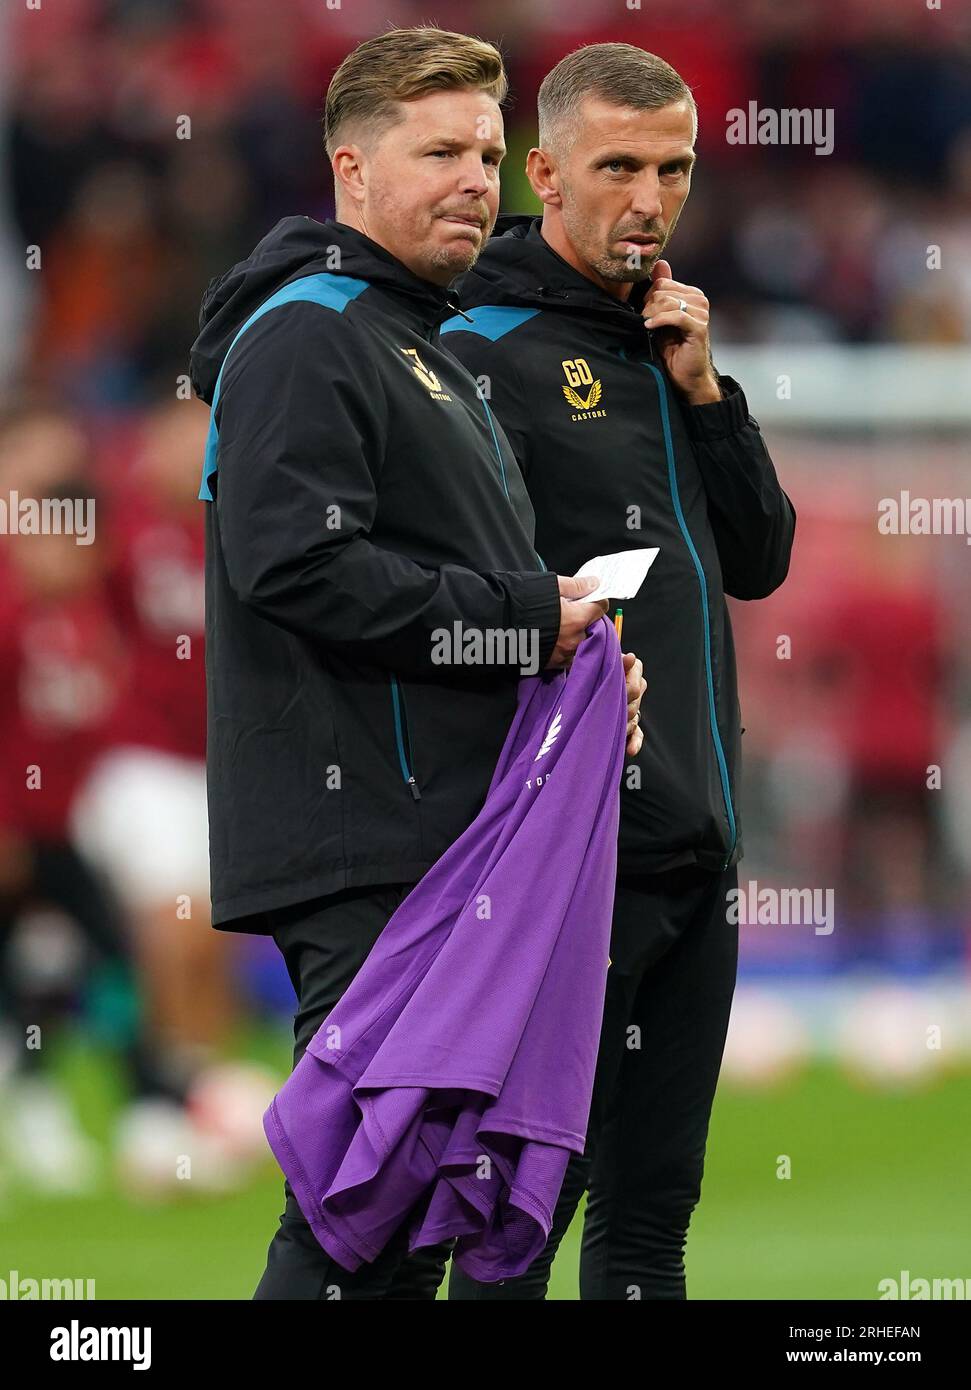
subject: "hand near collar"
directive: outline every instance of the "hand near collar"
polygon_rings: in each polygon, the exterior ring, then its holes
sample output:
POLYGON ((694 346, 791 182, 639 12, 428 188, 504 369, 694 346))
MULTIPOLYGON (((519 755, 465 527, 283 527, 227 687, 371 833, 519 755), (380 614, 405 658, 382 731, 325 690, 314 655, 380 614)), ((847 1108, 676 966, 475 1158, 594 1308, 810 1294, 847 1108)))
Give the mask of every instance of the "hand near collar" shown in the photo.
POLYGON ((669 262, 659 258, 652 269, 652 281, 641 311, 647 327, 655 331, 655 340, 670 378, 691 405, 702 405, 723 399, 711 355, 709 336, 709 301, 699 289, 673 279, 669 262))

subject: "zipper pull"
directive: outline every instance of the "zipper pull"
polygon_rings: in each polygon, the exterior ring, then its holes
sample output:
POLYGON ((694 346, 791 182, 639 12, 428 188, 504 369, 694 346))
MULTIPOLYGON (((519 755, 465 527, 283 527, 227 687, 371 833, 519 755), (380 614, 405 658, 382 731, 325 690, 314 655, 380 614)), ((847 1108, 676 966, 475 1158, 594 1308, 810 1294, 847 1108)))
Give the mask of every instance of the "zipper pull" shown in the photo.
POLYGON ((475 322, 474 318, 463 310, 459 305, 446 297, 446 304, 448 308, 452 310, 454 314, 459 315, 471 323, 475 322))
POLYGON ((408 785, 414 800, 418 801, 421 799, 420 794, 414 775, 413 774, 408 777, 408 785))

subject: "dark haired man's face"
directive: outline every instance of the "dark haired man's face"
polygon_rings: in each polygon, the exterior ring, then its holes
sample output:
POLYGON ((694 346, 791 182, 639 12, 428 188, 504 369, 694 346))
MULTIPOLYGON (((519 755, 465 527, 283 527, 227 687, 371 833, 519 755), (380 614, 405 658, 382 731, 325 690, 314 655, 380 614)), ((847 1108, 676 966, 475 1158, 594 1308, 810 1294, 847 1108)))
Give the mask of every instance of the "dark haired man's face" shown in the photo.
POLYGON ((652 266, 663 254, 689 192, 695 134, 693 109, 686 100, 653 110, 639 110, 589 98, 581 104, 579 137, 562 160, 557 160, 552 178, 558 188, 563 232, 578 261, 606 282, 633 283, 650 277, 652 266))
POLYGON ((364 233, 387 249, 420 277, 445 286, 475 263, 495 223, 499 205, 499 165, 505 153, 502 114, 496 101, 481 90, 459 89, 431 93, 400 105, 403 119, 383 132, 362 152, 359 197, 353 205, 364 233))

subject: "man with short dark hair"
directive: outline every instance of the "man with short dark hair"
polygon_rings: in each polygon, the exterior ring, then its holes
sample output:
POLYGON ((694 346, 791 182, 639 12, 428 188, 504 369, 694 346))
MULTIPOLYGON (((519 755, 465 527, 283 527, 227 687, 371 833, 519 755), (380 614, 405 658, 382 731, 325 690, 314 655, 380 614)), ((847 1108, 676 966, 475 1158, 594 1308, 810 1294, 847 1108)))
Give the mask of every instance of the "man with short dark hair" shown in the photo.
POLYGON ((442 341, 476 377, 513 445, 536 512, 538 545, 549 562, 569 573, 590 555, 655 545, 660 553, 638 597, 623 604, 623 637, 643 656, 650 684, 645 740, 627 766, 622 789, 618 880, 600 1053, 585 1154, 570 1161, 546 1251, 521 1278, 481 1285, 452 1268, 450 1299, 543 1299, 552 1259, 585 1187, 589 1187, 580 1268, 581 1299, 685 1298, 684 1241, 701 1185, 708 1125, 725 1040, 736 974, 737 930, 725 917, 741 851, 737 798, 741 733, 731 626, 725 598, 759 599, 775 591, 787 573, 796 517, 737 382, 716 372, 709 352, 709 302, 700 289, 678 282, 662 258, 689 192, 696 131, 695 104, 683 79, 662 59, 627 44, 601 44, 570 53, 545 79, 539 92, 539 144, 528 154, 527 173, 544 215, 500 219, 499 232, 458 286, 464 312, 443 324, 442 341))

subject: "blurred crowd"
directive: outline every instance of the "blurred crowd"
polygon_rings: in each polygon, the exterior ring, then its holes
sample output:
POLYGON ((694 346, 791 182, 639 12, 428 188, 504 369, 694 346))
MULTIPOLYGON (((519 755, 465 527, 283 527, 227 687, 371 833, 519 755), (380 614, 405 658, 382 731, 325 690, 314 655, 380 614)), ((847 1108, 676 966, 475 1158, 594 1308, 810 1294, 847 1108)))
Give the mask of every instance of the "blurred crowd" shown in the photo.
MULTIPOLYGON (((874 524, 878 499, 888 491, 887 455, 907 456, 907 445, 783 439, 771 441, 774 456, 797 508, 799 539, 785 586, 764 603, 732 606, 739 656, 743 718, 743 818, 746 852, 739 881, 826 886, 835 891, 837 930, 826 939, 810 927, 779 932, 760 931, 753 914, 746 940, 746 960, 819 975, 860 967, 917 976, 963 965, 971 942, 968 889, 971 872, 971 784, 967 754, 971 732, 971 616, 966 607, 966 547, 961 536, 887 537, 874 524)), ((936 470, 942 495, 959 496, 968 476, 965 450, 955 443, 927 442, 921 452, 925 467, 936 470)))
MULTIPOLYGON (((718 306, 719 334, 730 341, 960 342, 971 329, 971 14, 954 5, 931 11, 904 0, 812 0, 793 8, 752 0, 726 7, 703 0, 610 7, 578 1, 549 12, 529 5, 451 3, 435 10, 440 25, 475 29, 505 46, 511 83, 503 204, 506 211, 538 210, 521 169, 535 135, 535 94, 546 70, 582 41, 627 40, 661 52, 691 83, 700 111, 699 169, 672 251, 678 278, 701 285, 718 306), (834 150, 826 156, 804 146, 728 143, 726 113, 756 107, 834 110, 834 150), (940 247, 940 268, 927 274, 930 247, 940 247)), ((395 21, 420 22, 419 6, 289 0, 74 0, 58 6, 8 8, 6 20, 7 269, 3 279, 24 292, 21 369, 83 408, 116 407, 147 400, 181 370, 205 283, 244 255, 280 217, 301 212, 323 219, 334 209, 319 127, 328 76, 357 38, 395 21), (24 277, 25 248, 40 247, 42 268, 24 277)))
POLYGON ((208 929, 208 847, 205 796, 205 702, 203 544, 195 495, 209 412, 200 402, 160 398, 113 438, 98 440, 71 409, 28 393, 0 413, 0 493, 8 520, 0 564, 0 1020, 5 1065, 17 1076, 18 1159, 35 1177, 52 1163, 51 1184, 84 1182, 85 1146, 70 1142, 47 1081, 49 1050, 65 1020, 76 1013, 118 1057, 132 1104, 118 1146, 143 1153, 159 1144, 180 1147, 172 1126, 185 1129, 193 1085, 230 1042, 233 1019, 227 940, 208 929), (57 530, 37 533, 23 505, 44 498, 67 503, 57 530))
MULTIPOLYGON (((93 536, 4 534, 0 546, 0 1026, 13 1042, 0 1066, 19 1085, 17 1161, 49 1186, 83 1184, 85 1143, 45 1084, 45 1049, 20 1042, 32 1027, 46 1040, 77 1009, 118 1055, 131 1105, 117 1138, 123 1169, 136 1179, 212 1109, 252 1111, 245 1076, 214 1094, 198 1088, 230 1044, 241 1010, 232 972, 248 945, 209 930, 204 761, 205 711, 202 512, 197 495, 209 411, 187 389, 188 356, 206 283, 241 259, 281 216, 334 213, 319 124, 328 76, 356 40, 388 24, 426 20, 416 5, 301 0, 76 0, 6 10, 0 92, 5 175, 0 191, 0 500, 54 498, 94 509, 93 536)), ((503 210, 538 210, 521 170, 535 133, 535 93, 546 70, 579 43, 624 39, 663 54, 692 85, 700 111, 699 168, 671 253, 675 274, 710 295, 722 341, 959 344, 971 331, 971 22, 955 13, 899 3, 666 2, 615 8, 577 0, 554 11, 499 0, 488 7, 447 2, 436 6, 435 22, 498 40, 506 52, 513 98, 507 115, 503 210), (747 105, 835 109, 835 151, 727 143, 725 113, 747 105), (927 273, 931 247, 940 247, 940 269, 927 273)), ((953 597, 877 557, 866 526, 837 540, 824 515, 814 529, 812 467, 792 479, 779 464, 801 520, 787 613, 798 616, 800 681, 780 686, 778 606, 737 615, 747 719, 748 854, 794 882, 836 882, 856 918, 932 907, 940 922, 955 905, 970 869, 922 793, 922 771, 962 726, 947 715, 954 688, 953 597), (854 582, 819 593, 814 560, 854 582)), ((213 1182, 225 1181, 226 1162, 213 1156, 213 1182)), ((265 954, 255 976, 273 973, 265 954)), ((955 802, 952 823, 971 810, 955 802)))

